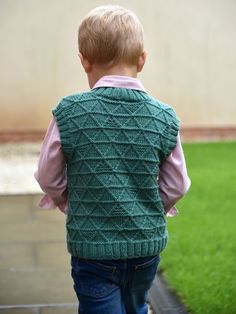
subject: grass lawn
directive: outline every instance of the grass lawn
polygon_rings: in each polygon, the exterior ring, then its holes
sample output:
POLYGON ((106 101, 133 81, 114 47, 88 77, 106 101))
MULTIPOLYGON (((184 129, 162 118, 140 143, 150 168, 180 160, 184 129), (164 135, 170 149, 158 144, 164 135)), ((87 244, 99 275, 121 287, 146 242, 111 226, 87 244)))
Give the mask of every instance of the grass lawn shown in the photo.
POLYGON ((184 148, 189 174, 192 184, 189 194, 179 202, 178 207, 180 214, 174 218, 168 218, 168 228, 170 236, 168 247, 163 253, 161 267, 170 285, 176 289, 189 310, 192 314, 236 314, 236 142, 230 143, 185 144, 184 148))

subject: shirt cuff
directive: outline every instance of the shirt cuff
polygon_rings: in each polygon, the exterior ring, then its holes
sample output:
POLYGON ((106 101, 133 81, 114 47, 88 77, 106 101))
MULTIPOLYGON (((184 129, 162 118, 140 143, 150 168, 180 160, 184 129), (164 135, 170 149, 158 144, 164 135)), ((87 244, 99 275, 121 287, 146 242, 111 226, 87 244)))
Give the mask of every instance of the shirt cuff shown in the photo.
POLYGON ((177 208, 175 207, 173 207, 167 211, 166 214, 167 217, 175 217, 179 212, 177 208))
POLYGON ((67 198, 64 197, 60 202, 56 204, 52 198, 48 195, 44 194, 39 203, 39 207, 41 208, 48 209, 55 209, 57 206, 59 209, 59 210, 66 214, 67 214, 68 207, 67 198))

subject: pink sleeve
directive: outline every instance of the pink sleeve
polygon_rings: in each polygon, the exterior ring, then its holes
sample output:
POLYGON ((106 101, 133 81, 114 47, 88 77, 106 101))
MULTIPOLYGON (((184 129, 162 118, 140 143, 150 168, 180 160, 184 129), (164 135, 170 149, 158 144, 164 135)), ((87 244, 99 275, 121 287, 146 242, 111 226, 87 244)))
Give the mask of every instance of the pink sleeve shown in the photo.
POLYGON ((161 167, 158 180, 159 180, 159 187, 160 195, 162 199, 167 216, 174 216, 177 214, 177 210, 174 206, 177 202, 180 199, 186 194, 191 184, 191 182, 188 176, 187 171, 184 155, 179 135, 178 134, 177 143, 175 148, 170 155, 166 158, 161 167))
POLYGON ((38 163, 38 168, 35 173, 35 177, 39 184, 41 188, 45 193, 39 204, 40 207, 49 209, 57 207, 66 214, 67 208, 67 184, 66 167, 66 163, 64 155, 61 146, 59 131, 56 122, 54 118, 52 118, 42 145, 38 163))

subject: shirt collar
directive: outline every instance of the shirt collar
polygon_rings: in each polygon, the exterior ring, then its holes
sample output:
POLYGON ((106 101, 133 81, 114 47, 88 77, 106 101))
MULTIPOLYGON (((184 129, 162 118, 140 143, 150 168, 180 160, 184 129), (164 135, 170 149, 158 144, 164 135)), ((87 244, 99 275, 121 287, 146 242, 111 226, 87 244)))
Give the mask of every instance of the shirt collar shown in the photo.
POLYGON ((92 89, 93 89, 101 87, 108 87, 123 88, 137 90, 145 92, 145 90, 141 83, 139 79, 131 77, 126 76, 110 75, 106 75, 108 76, 104 76, 98 80, 92 89))

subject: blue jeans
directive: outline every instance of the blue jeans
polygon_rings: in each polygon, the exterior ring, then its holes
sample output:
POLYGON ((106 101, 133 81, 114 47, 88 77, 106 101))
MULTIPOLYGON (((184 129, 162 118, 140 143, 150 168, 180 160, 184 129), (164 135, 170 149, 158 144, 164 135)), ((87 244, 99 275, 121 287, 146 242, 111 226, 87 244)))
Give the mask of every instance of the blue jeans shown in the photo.
POLYGON ((71 257, 72 273, 72 277, 74 281, 74 288, 79 301, 79 314, 148 314, 147 297, 147 293, 154 279, 160 259, 159 255, 152 257, 139 258, 123 260, 106 260, 102 261, 94 260, 87 260, 76 257, 71 257))

